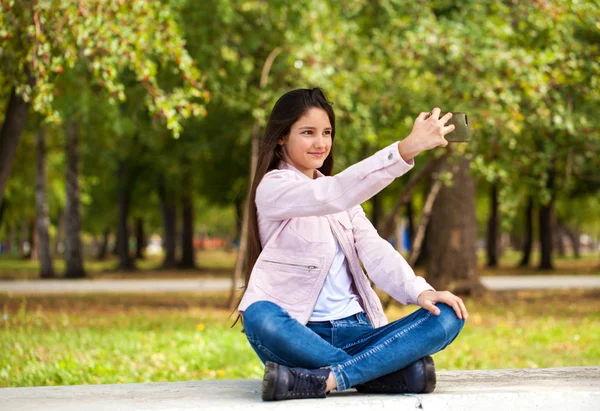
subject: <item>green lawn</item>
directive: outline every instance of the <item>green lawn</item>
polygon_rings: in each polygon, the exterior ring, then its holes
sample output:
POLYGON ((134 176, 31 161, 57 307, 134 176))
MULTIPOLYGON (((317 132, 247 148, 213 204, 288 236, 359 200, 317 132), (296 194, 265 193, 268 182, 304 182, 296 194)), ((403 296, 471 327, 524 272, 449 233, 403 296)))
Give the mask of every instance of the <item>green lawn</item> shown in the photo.
MULTIPOLYGON (((229 312, 222 308, 226 294, 110 295, 19 297, 0 295, 1 316, 0 323, 0 387, 25 386, 175 381, 204 379, 260 378, 262 373, 262 366, 240 331, 241 327, 230 328, 234 317, 228 318, 229 312)), ((489 293, 476 300, 467 300, 470 317, 464 330, 452 346, 435 356, 437 370, 508 368, 519 367, 551 367, 600 364, 600 292, 562 292, 489 293)), ((387 317, 392 320, 410 313, 415 307, 391 306, 387 317)))
MULTIPOLYGON (((210 250, 203 250, 196 253, 197 270, 160 270, 162 256, 155 256, 136 262, 138 271, 128 272, 116 271, 118 261, 113 257, 105 261, 86 260, 84 264, 90 278, 181 278, 201 276, 206 277, 221 277, 230 275, 235 265, 236 251, 210 250)), ((538 271, 535 267, 539 258, 538 253, 534 251, 532 255, 532 268, 521 268, 517 267, 521 254, 516 251, 508 250, 502 256, 499 267, 491 269, 485 267, 485 252, 480 252, 478 257, 480 275, 492 276, 497 275, 600 275, 600 256, 596 254, 587 254, 578 259, 571 257, 555 258, 555 271, 538 271)), ((38 261, 24 260, 0 254, 0 280, 7 280, 39 278, 39 265, 38 261)), ((58 258, 55 262, 55 268, 59 277, 63 275, 64 269, 64 261, 58 258)), ((420 275, 424 275, 423 267, 417 267, 415 271, 420 275)))
MULTIPOLYGON (((162 261, 162 256, 154 256, 141 260, 136 261, 136 271, 124 272, 116 270, 119 262, 115 257, 111 257, 104 261, 97 261, 89 258, 83 262, 90 278, 182 278, 200 276, 229 276, 235 265, 236 251, 229 252, 221 250, 204 250, 197 252, 196 257, 197 270, 164 270, 160 268, 162 261)), ((0 254, 0 280, 34 279, 39 278, 39 263, 35 260, 27 260, 0 254)), ((54 266, 58 277, 62 277, 65 267, 64 259, 55 259, 54 266)))
POLYGON ((550 274, 555 275, 600 275, 600 253, 594 253, 583 254, 577 259, 569 255, 564 257, 559 257, 555 255, 553 260, 554 266, 554 270, 550 271, 541 271, 536 268, 540 258, 538 251, 533 251, 531 257, 531 267, 523 268, 518 266, 522 257, 522 253, 514 250, 507 250, 501 257, 498 268, 486 268, 486 253, 481 250, 478 254, 478 258, 480 275, 486 275, 490 276, 499 275, 546 275, 550 274))

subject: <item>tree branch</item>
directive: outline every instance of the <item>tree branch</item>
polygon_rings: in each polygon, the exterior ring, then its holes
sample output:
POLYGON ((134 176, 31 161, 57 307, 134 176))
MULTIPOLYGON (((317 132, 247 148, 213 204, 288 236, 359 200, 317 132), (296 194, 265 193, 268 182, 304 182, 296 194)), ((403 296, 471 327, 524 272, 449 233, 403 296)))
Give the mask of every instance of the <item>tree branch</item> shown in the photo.
POLYGON ((414 187, 426 176, 434 172, 442 166, 446 161, 449 155, 449 151, 440 157, 431 159, 415 174, 412 177, 404 187, 398 198, 398 199, 392 210, 384 220, 380 236, 383 238, 387 238, 395 230, 395 223, 394 218, 404 204, 410 199, 414 187))

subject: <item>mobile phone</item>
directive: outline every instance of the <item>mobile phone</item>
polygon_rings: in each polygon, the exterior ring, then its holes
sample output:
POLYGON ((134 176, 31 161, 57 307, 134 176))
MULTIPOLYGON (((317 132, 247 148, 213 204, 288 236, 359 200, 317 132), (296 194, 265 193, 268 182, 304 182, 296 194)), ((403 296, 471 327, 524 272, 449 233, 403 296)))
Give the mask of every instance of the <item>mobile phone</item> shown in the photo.
MULTIPOLYGON (((471 140, 470 135, 470 130, 469 128, 467 114, 463 112, 452 112, 452 118, 445 124, 448 125, 452 124, 456 127, 453 131, 445 135, 444 138, 449 142, 467 142, 471 140)), ((441 113, 439 118, 441 118, 447 113, 441 113)))

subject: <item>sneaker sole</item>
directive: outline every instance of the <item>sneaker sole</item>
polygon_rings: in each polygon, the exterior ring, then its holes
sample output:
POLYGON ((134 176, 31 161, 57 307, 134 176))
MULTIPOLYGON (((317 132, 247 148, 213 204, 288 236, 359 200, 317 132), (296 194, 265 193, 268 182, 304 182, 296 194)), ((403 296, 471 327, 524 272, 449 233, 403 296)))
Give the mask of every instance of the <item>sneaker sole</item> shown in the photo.
POLYGON ((427 356, 422 359, 424 365, 425 371, 425 387, 422 393, 430 393, 434 391, 436 387, 436 376, 434 362, 432 356, 427 356))
POLYGON ((262 390, 262 397, 263 401, 275 401, 275 396, 276 384, 278 377, 278 364, 268 361, 267 361, 265 365, 265 371, 263 379, 262 390))

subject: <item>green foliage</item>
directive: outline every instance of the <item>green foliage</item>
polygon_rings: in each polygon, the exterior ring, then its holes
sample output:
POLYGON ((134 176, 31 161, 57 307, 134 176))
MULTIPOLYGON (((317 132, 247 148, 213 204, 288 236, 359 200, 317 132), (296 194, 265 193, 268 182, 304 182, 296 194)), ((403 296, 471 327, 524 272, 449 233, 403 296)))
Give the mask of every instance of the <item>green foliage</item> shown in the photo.
POLYGON ((0 2, 0 35, 3 72, 26 100, 32 100, 34 109, 45 115, 48 121, 60 122, 60 114, 53 106, 54 98, 62 92, 56 86, 56 81, 70 69, 74 69, 79 62, 92 74, 95 84, 105 89, 109 95, 108 102, 115 103, 124 101, 126 94, 122 76, 129 71, 135 74, 136 80, 142 84, 147 91, 146 105, 151 113, 165 120, 167 128, 177 137, 182 129, 181 120, 194 116, 205 115, 205 109, 202 102, 210 96, 204 89, 204 80, 194 61, 187 52, 181 30, 175 22, 168 4, 156 1, 137 0, 108 2, 95 0, 84 3, 71 0, 19 1, 8 0, 0 2), (170 83, 168 88, 159 83, 165 72, 177 78, 176 84, 170 83))
MULTIPOLYGON (((82 125, 82 188, 84 229, 95 234, 116 224, 117 164, 122 160, 135 172, 132 214, 148 219, 153 230, 161 228, 156 185, 161 177, 168 181, 168 194, 173 200, 189 187, 198 203, 227 206, 243 204, 248 188, 250 138, 255 121, 263 127, 276 98, 292 88, 322 86, 336 109, 335 171, 339 171, 409 133, 417 113, 438 106, 445 110, 468 112, 473 142, 453 145, 454 156, 468 156, 482 189, 495 182, 499 187, 502 225, 508 230, 530 195, 537 204, 555 202, 560 218, 578 227, 596 231, 600 141, 598 109, 600 100, 599 9, 597 1, 509 2, 499 0, 414 2, 357 0, 349 2, 305 0, 294 1, 220 0, 199 3, 190 0, 110 2, 40 1, 0 2, 0 40, 2 67, 0 92, 5 96, 13 83, 27 96, 27 67, 38 83, 30 92, 38 109, 51 118, 54 111, 82 125), (269 55, 276 55, 266 81, 261 85, 262 70, 269 55), (184 188, 181 176, 192 173, 191 183, 184 188), (156 113, 167 120, 167 128, 155 120, 156 113), (169 136, 173 133, 181 135, 177 142, 169 136)), ((34 120, 25 133, 8 187, 6 219, 14 221, 33 208, 32 176, 33 140, 38 124, 34 120)), ((54 225, 64 202, 62 190, 62 129, 50 128, 50 206, 54 225)), ((391 206, 402 186, 398 182, 381 193, 382 205, 391 206)), ((418 156, 416 168, 441 151, 418 156)), ((415 204, 422 202, 423 186, 416 189, 415 204)), ((219 232, 226 231, 221 219, 219 232)))

